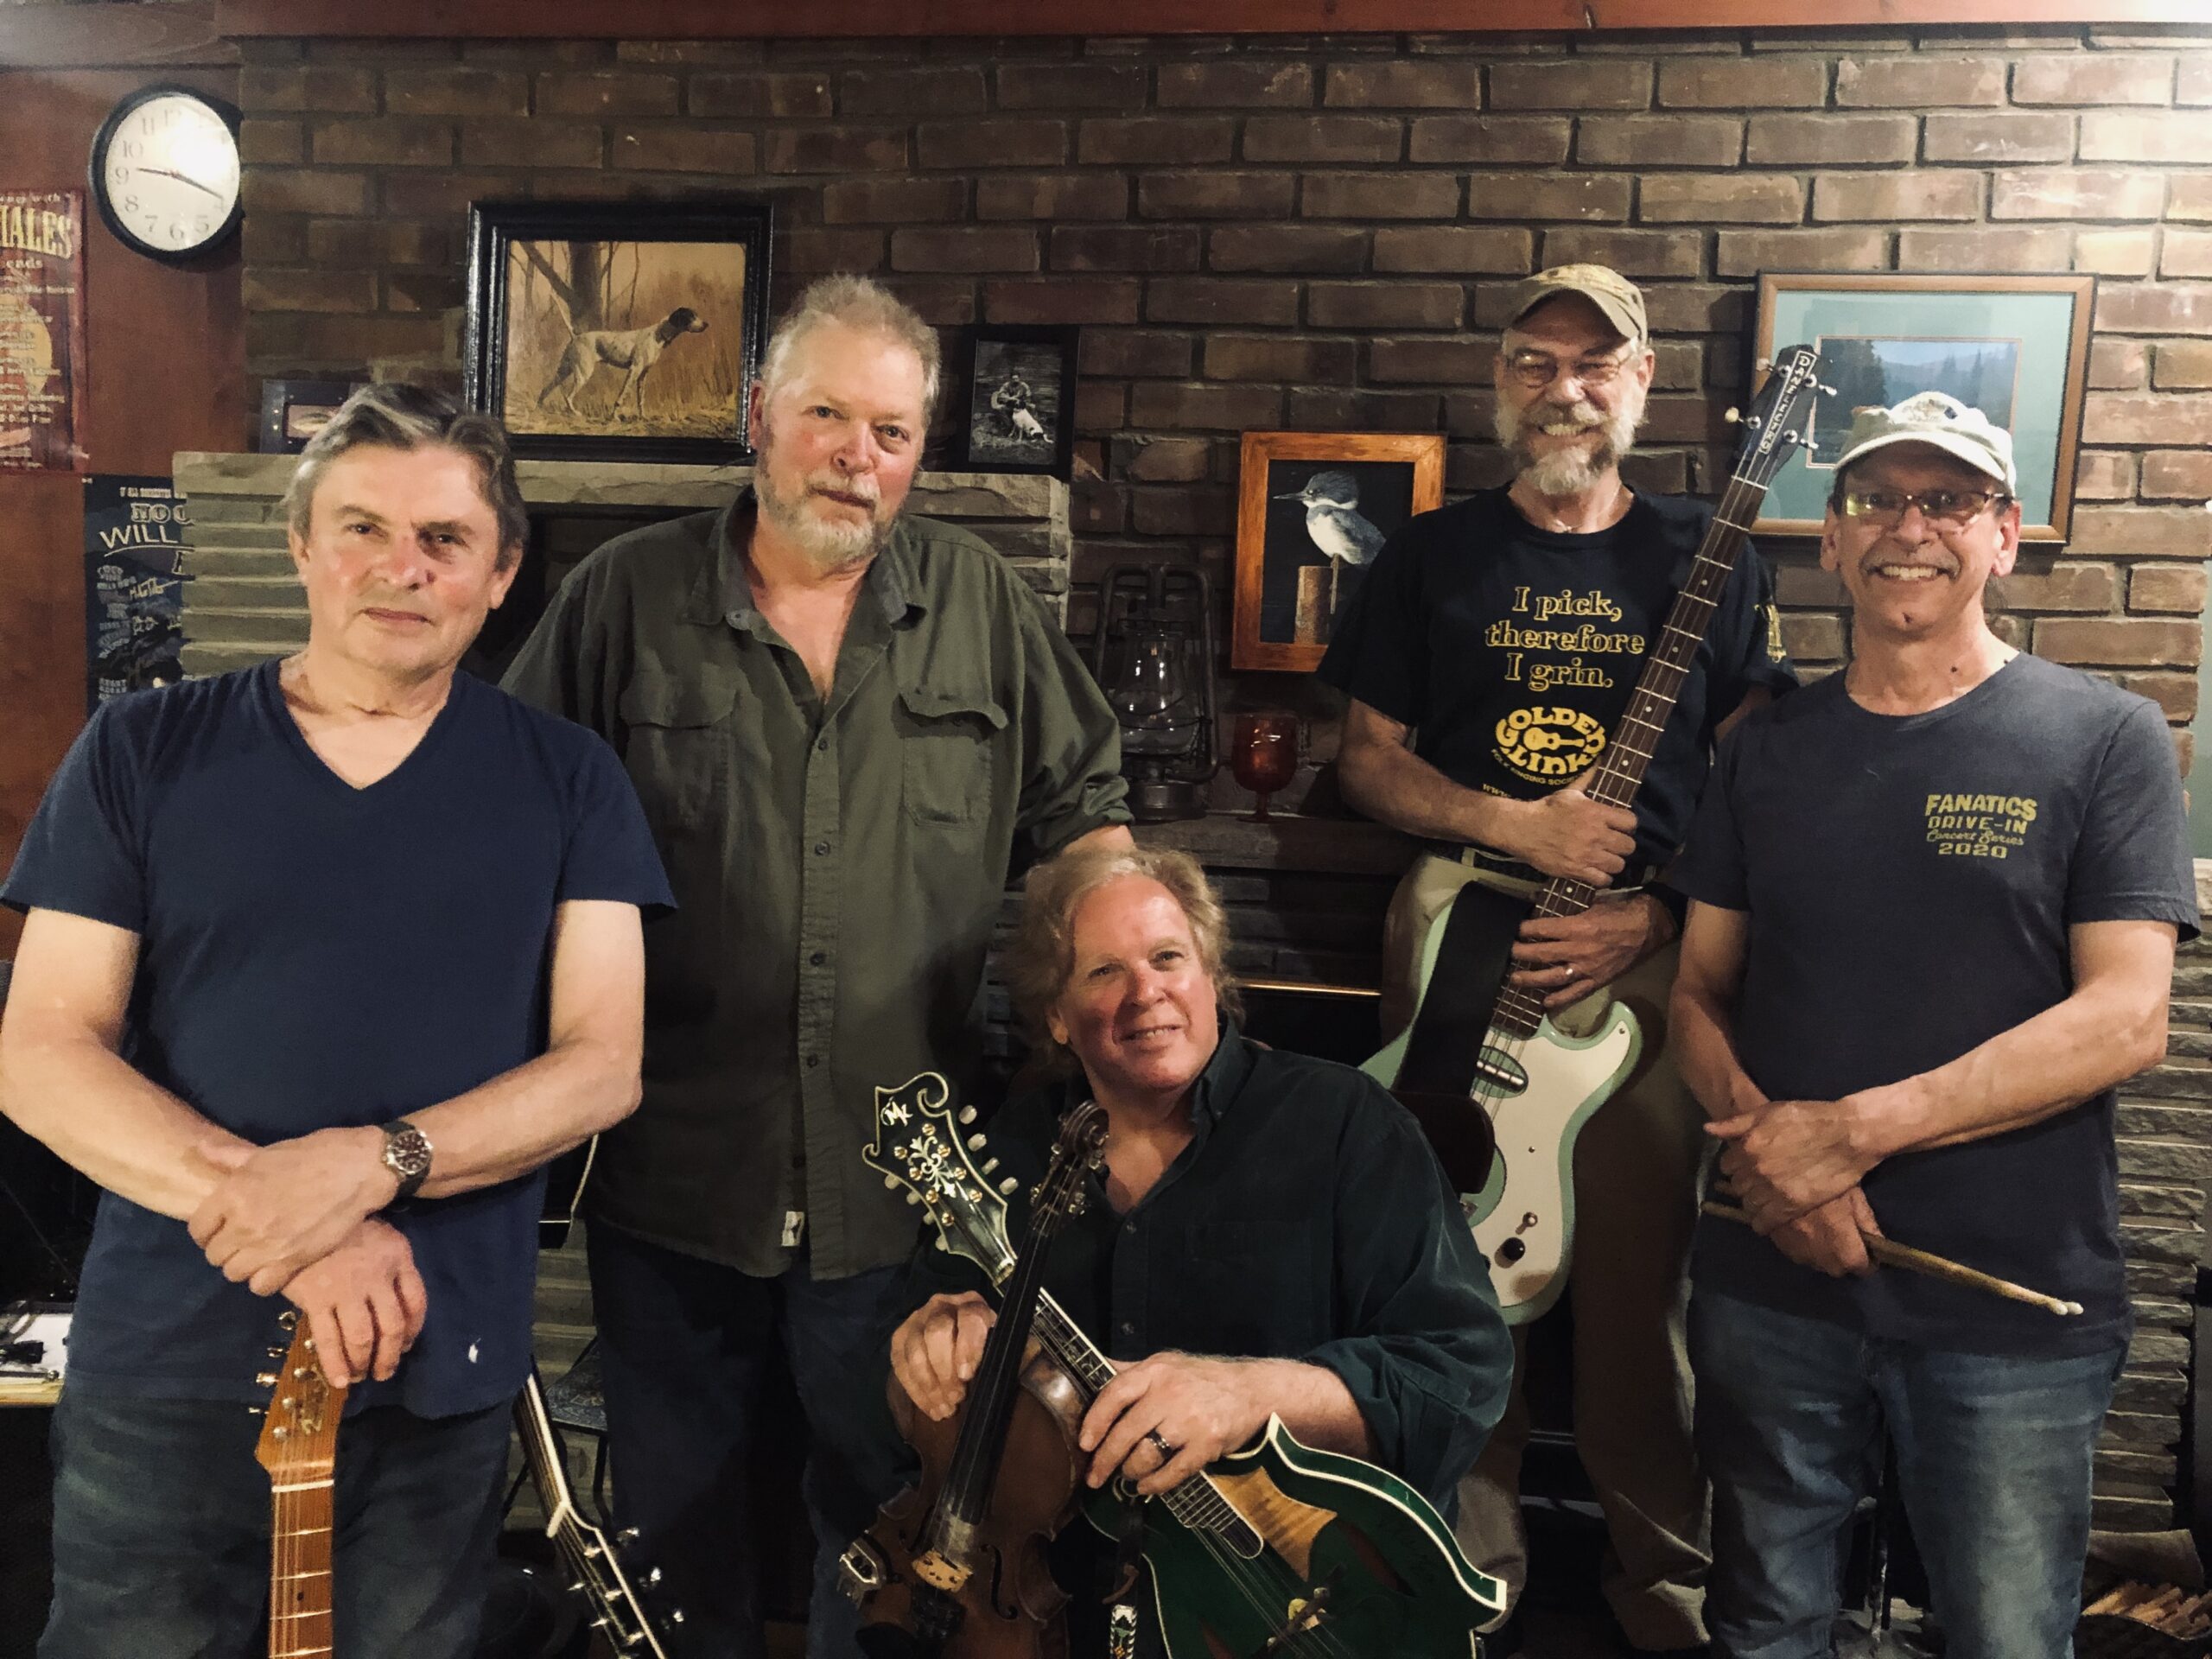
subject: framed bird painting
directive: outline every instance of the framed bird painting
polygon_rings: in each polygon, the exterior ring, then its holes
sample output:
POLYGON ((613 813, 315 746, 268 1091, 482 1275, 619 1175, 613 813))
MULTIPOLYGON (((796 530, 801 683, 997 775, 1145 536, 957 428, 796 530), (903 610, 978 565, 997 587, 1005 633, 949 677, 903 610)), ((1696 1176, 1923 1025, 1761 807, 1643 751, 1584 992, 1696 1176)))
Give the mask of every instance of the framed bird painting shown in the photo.
POLYGON ((1441 434, 1338 434, 1250 430, 1243 434, 1230 667, 1236 670, 1313 671, 1326 652, 1332 628, 1383 543, 1412 516, 1442 505, 1445 439, 1441 434))

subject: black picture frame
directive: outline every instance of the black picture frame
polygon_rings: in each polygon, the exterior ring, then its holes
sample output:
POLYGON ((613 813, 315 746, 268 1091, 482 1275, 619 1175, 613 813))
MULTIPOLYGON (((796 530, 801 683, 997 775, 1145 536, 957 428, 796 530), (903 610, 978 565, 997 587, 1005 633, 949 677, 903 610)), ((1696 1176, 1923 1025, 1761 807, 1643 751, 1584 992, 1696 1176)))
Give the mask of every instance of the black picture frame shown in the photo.
POLYGON ((1079 327, 1073 325, 974 325, 963 331, 951 465, 957 470, 1044 475, 1070 480, 1072 467, 1073 419, 1079 327), (1003 400, 1012 374, 1028 390, 1012 404, 1003 400), (1027 433, 1020 425, 1025 423, 1039 432, 1027 433))
POLYGON ((320 424, 365 382, 285 378, 270 378, 263 381, 260 417, 257 429, 256 452, 264 454, 300 454, 320 424))
POLYGON ((518 456, 713 464, 751 460, 747 392, 757 373, 767 329, 772 207, 762 200, 716 196, 645 202, 478 202, 470 206, 465 391, 470 407, 500 416, 518 456), (573 309, 588 285, 592 329, 576 329, 573 309))

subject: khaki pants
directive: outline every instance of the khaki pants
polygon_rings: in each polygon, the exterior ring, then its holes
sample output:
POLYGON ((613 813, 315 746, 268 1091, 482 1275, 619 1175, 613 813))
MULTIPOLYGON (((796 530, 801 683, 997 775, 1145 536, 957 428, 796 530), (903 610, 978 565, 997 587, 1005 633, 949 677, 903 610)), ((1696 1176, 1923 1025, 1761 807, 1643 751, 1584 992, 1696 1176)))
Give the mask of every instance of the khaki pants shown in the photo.
MULTIPOLYGON (((1630 1078, 1588 1120, 1576 1145, 1573 1182, 1577 1229, 1567 1291, 1573 1306, 1574 1440, 1605 1515, 1610 1541, 1602 1588, 1631 1644, 1661 1649, 1702 1643, 1701 1592, 1709 1559, 1708 1492, 1691 1445, 1691 1383, 1685 1344, 1686 1268, 1705 1147, 1702 1117, 1667 1049, 1665 1016, 1678 955, 1671 945, 1553 1019, 1573 1034, 1593 1029, 1613 999, 1630 1006, 1643 1031, 1643 1052, 1630 1078)), ((1504 1415, 1459 1491, 1459 1539, 1473 1565, 1503 1581, 1516 1601, 1527 1579, 1527 1541, 1517 1497, 1529 1425, 1519 1363, 1504 1415)), ((1400 883, 1385 923, 1382 1013, 1386 1037, 1411 1020, 1421 945, 1429 923, 1469 880, 1523 893, 1529 887, 1434 855, 1423 855, 1400 883)))

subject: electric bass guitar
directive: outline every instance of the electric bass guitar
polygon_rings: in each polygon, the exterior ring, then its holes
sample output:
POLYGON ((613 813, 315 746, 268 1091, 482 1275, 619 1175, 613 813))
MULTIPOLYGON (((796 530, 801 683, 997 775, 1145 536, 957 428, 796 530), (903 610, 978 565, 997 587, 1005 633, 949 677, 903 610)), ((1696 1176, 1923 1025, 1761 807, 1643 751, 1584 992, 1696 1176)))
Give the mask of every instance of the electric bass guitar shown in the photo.
MULTIPOLYGON (((1109 1537, 1119 1537, 1122 1501, 1137 1501, 1158 1624, 1171 1659, 1222 1659, 1222 1656, 1389 1655, 1393 1659, 1473 1659, 1477 1629, 1503 1609, 1503 1586, 1469 1565, 1441 1517, 1419 1492, 1388 1471, 1357 1459, 1304 1446, 1274 1418, 1255 1446, 1224 1458, 1155 1499, 1133 1500, 1133 1489, 1118 1481, 1087 1499, 1087 1518, 1109 1537)), ((1014 1178, 991 1184, 995 1159, 976 1165, 985 1137, 961 1133, 976 1118, 973 1107, 953 1112, 944 1077, 924 1072, 896 1090, 877 1090, 876 1136, 861 1155, 936 1224, 939 1248, 973 1262, 1001 1292, 1017 1265, 1005 1218, 1014 1178)), ((1047 1292, 1039 1292, 1031 1335, 1075 1387, 1086 1408, 1117 1369, 1047 1292)))
POLYGON ((259 1375, 256 1382, 272 1391, 255 1455, 270 1476, 272 1508, 269 1659, 316 1659, 333 1653, 332 1548, 336 1439, 346 1390, 328 1384, 318 1367, 310 1327, 295 1309, 282 1316, 291 1339, 288 1349, 270 1349, 279 1369, 259 1375))
MULTIPOLYGON (((1585 912, 1598 898, 1598 889, 1561 876, 1548 881, 1531 904, 1471 883, 1436 918, 1423 942, 1420 967, 1423 1011, 1441 957, 1458 1006, 1446 1066, 1453 1098, 1470 1096, 1490 1118, 1496 1151, 1480 1174, 1446 1156, 1447 1171, 1470 1185, 1461 1201, 1509 1324, 1524 1323, 1549 1309, 1561 1291, 1573 1244, 1572 1172, 1575 1141, 1583 1126, 1634 1069, 1643 1039, 1633 1014, 1616 1001, 1588 1036, 1569 1037, 1546 1016, 1541 994, 1506 982, 1512 940, 1529 915, 1563 918, 1585 912), (1480 1010, 1482 986, 1492 986, 1486 1021, 1480 1010)), ((1772 477, 1789 453, 1803 445, 1821 359, 1809 346, 1781 352, 1744 423, 1745 435, 1736 467, 1619 723, 1603 746, 1588 794, 1606 805, 1630 806, 1772 477)), ((1417 1013, 1414 1025, 1361 1068, 1387 1087, 1401 1090, 1411 1056, 1427 1074, 1408 1103, 1446 1155, 1446 1138, 1436 1131, 1434 1022, 1417 1013)))

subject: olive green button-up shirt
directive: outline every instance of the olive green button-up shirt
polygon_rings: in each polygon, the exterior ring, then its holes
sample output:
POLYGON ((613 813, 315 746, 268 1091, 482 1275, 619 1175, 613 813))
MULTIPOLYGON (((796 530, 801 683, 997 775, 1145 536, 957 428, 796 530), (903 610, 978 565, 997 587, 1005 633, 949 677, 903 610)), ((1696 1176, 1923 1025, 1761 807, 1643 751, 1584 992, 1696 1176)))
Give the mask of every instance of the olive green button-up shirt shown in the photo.
POLYGON ((802 660, 753 605, 742 554, 753 509, 749 490, 729 506, 622 535, 592 555, 565 582, 505 679, 507 690, 606 735, 637 785, 677 899, 677 911, 648 923, 644 1097, 639 1110, 601 1141, 588 1201, 594 1217, 681 1251, 765 1276, 790 1266, 799 1214, 814 1274, 835 1278, 903 1260, 914 1236, 913 1214, 858 1157, 873 1134, 874 1090, 935 1069, 961 1083, 977 1057, 984 957, 1017 847, 1046 856, 1092 830, 1128 820, 1116 728, 1103 696, 1065 637, 1012 567, 966 531, 924 518, 903 518, 865 576, 824 700, 802 660))

